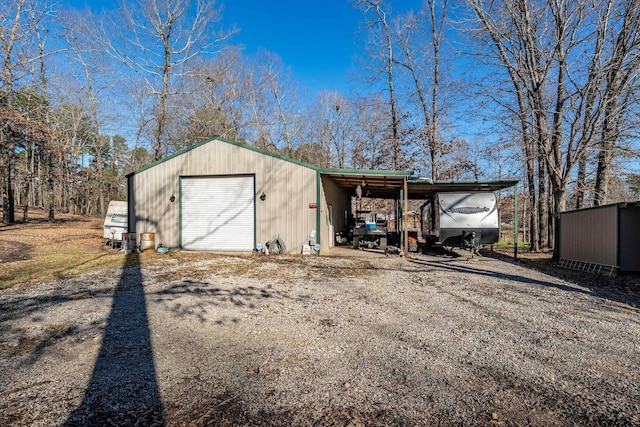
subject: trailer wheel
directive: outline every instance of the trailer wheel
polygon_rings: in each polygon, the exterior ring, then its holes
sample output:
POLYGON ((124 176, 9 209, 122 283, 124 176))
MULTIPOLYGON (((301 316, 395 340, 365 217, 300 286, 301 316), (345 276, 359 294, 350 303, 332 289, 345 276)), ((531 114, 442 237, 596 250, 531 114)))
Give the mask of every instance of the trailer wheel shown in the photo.
POLYGON ((353 249, 359 249, 359 238, 358 236, 354 236, 353 241, 353 249))

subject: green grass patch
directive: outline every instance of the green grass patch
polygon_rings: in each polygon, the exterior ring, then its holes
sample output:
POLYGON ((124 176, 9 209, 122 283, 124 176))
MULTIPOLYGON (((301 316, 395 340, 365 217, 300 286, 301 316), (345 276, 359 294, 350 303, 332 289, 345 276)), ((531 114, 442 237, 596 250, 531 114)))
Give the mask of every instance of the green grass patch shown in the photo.
MULTIPOLYGON (((508 242, 500 241, 494 244, 493 243, 493 247, 498 248, 513 248, 513 242, 508 242)), ((526 242, 518 242, 518 248, 528 248, 530 243, 526 242)))
POLYGON ((126 261, 122 254, 110 252, 101 248, 91 249, 84 248, 80 250, 74 249, 62 249, 47 253, 35 255, 32 259, 4 263, 0 271, 0 289, 16 286, 28 285, 58 279, 64 279, 75 275, 107 268, 118 268, 123 266, 126 261))

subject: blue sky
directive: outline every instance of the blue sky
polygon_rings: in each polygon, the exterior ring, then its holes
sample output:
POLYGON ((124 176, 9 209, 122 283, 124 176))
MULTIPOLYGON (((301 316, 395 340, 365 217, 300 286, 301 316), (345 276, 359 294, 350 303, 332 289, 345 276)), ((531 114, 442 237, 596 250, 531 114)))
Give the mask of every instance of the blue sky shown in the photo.
MULTIPOLYGON (((305 0, 225 0, 216 3, 223 6, 223 25, 229 27, 234 24, 240 28, 240 32, 230 42, 243 45, 247 54, 251 54, 263 49, 276 54, 281 57, 285 66, 291 69, 291 77, 312 93, 324 90, 338 90, 346 95, 349 91, 351 70, 357 63, 355 58, 359 45, 356 39, 358 31, 358 23, 364 21, 364 13, 354 8, 349 0, 324 0, 320 2, 313 2, 305 0)), ((116 2, 112 0, 62 0, 60 4, 80 9, 89 6, 97 12, 104 8, 111 8, 116 2)), ((420 6, 421 0, 402 0, 403 11, 412 8, 416 11, 420 6)))
POLYGON ((293 78, 313 91, 328 89, 338 89, 345 92, 356 49, 354 36, 358 21, 362 19, 362 12, 355 10, 347 0, 327 0, 320 2, 281 0, 269 1, 249 0, 225 2, 223 14, 225 23, 236 23, 241 31, 234 39, 246 47, 246 52, 250 54, 261 48, 277 54, 282 58, 284 64, 291 68, 293 78))

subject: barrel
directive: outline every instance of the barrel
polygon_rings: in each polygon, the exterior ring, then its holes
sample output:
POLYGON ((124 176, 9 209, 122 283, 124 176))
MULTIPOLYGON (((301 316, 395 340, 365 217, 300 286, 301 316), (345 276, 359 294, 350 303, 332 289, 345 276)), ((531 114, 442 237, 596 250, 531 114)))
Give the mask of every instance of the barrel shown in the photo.
POLYGON ((155 250, 155 233, 145 232, 147 233, 141 233, 140 236, 140 251, 143 252, 146 250, 151 250, 151 251, 155 250))

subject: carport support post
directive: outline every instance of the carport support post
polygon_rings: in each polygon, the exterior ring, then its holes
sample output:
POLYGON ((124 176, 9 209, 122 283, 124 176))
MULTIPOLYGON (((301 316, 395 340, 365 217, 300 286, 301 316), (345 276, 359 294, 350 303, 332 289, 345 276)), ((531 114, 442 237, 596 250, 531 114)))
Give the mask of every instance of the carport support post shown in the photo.
POLYGON ((403 242, 403 251, 406 257, 408 257, 408 247, 409 249, 408 240, 408 228, 406 224, 408 208, 408 183, 406 175, 403 180, 403 218, 402 222, 403 242))
POLYGON ((518 184, 516 183, 514 187, 514 259, 517 259, 518 255, 518 198, 518 184))
MULTIPOLYGON (((322 205, 321 198, 321 173, 319 169, 316 172, 316 244, 321 245, 321 235, 320 231, 321 217, 321 209, 322 205)), ((317 254, 320 255, 321 251, 320 245, 317 254)), ((335 238, 335 236, 330 236, 330 238, 335 238)))

